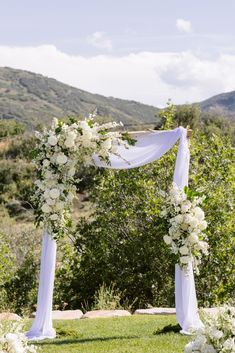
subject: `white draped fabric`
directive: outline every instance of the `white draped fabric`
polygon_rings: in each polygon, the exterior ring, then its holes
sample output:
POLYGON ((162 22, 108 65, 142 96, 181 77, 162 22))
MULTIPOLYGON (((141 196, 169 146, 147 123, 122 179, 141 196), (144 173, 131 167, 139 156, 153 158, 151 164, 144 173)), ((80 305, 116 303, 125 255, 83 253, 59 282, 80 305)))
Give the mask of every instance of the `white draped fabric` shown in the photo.
MULTIPOLYGON (((152 162, 160 158, 173 147, 175 143, 179 140, 179 145, 174 174, 174 180, 181 189, 188 184, 189 160, 190 156, 186 129, 180 127, 170 131, 153 131, 146 133, 136 135, 136 142, 135 146, 131 146, 127 149, 122 146, 118 146, 118 153, 120 157, 114 155, 110 155, 110 165, 103 162, 96 156, 94 156, 95 165, 101 167, 117 169, 126 169, 139 167, 152 162)), ((56 242, 45 232, 43 241, 41 263, 40 281, 38 297, 37 312, 36 317, 30 330, 26 336, 30 339, 55 338, 55 332, 52 325, 52 302, 56 253, 56 242)), ((176 315, 183 332, 187 332, 192 328, 198 328, 202 326, 197 310, 197 302, 195 288, 193 271, 191 265, 188 274, 182 271, 178 265, 176 265, 175 279, 176 315)))

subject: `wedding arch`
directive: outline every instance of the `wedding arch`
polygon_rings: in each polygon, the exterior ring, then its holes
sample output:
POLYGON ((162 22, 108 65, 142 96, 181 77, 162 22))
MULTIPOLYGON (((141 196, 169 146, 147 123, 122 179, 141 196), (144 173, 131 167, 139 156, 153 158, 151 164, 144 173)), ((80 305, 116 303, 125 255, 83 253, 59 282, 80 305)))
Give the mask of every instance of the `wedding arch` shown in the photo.
MULTIPOLYGON (((173 180, 181 190, 188 184, 189 162, 190 156, 187 129, 181 127, 167 131, 155 131, 137 132, 131 136, 127 133, 109 131, 119 125, 115 123, 99 124, 95 123, 91 115, 88 120, 79 121, 72 119, 67 123, 54 119, 52 127, 42 133, 36 133, 39 140, 38 148, 35 154, 35 159, 38 169, 38 178, 36 182, 35 203, 37 204, 36 217, 38 223, 44 222, 44 232, 42 244, 40 275, 36 316, 31 328, 26 334, 29 339, 37 339, 54 338, 56 334, 52 322, 52 308, 54 280, 56 257, 56 241, 65 233, 69 231, 70 221, 69 210, 73 199, 74 185, 73 177, 76 171, 77 162, 83 162, 104 168, 121 169, 126 169, 139 167, 157 160, 166 153, 179 141, 178 151, 176 160, 173 180)), ((181 327, 183 332, 188 332, 191 328, 196 329, 202 326, 198 313, 193 268, 192 263, 189 263, 187 274, 177 263, 175 267, 175 299, 177 320, 181 327)))

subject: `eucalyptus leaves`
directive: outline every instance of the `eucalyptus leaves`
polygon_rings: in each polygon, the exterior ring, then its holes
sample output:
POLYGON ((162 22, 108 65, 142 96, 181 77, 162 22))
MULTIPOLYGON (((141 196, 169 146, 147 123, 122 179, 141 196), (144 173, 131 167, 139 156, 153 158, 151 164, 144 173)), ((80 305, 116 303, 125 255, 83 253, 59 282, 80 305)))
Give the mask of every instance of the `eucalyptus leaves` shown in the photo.
POLYGON ((82 120, 70 119, 68 122, 60 121, 55 118, 50 129, 45 129, 43 133, 35 133, 39 141, 37 150, 35 151, 34 160, 37 166, 37 179, 35 183, 36 188, 34 196, 34 202, 36 205, 36 221, 38 225, 41 221, 52 237, 57 239, 69 231, 71 224, 71 220, 70 211, 75 191, 75 179, 76 167, 79 163, 83 163, 87 165, 94 164, 93 159, 94 154, 98 155, 100 159, 109 162, 109 153, 117 154, 117 145, 124 145, 127 149, 129 144, 134 144, 134 140, 131 139, 127 133, 109 131, 121 125, 113 122, 100 125, 94 121, 94 115, 90 115, 88 119, 82 120))
POLYGON ((208 254, 208 244, 205 240, 206 238, 203 232, 207 227, 207 223, 204 218, 204 212, 199 206, 203 201, 205 197, 200 197, 187 188, 183 192, 174 182, 168 194, 163 193, 165 198, 163 207, 160 216, 166 220, 168 230, 168 234, 164 236, 164 242, 170 247, 172 252, 176 255, 178 264, 187 272, 189 263, 192 262, 195 270, 198 272, 198 265, 200 265, 202 254, 208 254))

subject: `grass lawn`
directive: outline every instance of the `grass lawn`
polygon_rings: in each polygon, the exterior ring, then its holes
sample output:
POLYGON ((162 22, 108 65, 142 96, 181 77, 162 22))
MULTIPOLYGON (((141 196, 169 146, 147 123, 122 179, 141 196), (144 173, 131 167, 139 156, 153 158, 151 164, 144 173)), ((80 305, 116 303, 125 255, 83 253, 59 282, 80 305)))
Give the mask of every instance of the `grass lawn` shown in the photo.
POLYGON ((40 347, 42 353, 68 353, 72 352, 81 353, 148 353, 183 353, 185 344, 189 341, 189 337, 184 336, 174 331, 179 329, 176 324, 175 316, 157 316, 135 315, 137 316, 115 318, 99 319, 69 320, 65 321, 53 321, 57 332, 57 338, 53 340, 47 340, 36 343, 40 347), (165 332, 160 332, 164 329, 165 332))

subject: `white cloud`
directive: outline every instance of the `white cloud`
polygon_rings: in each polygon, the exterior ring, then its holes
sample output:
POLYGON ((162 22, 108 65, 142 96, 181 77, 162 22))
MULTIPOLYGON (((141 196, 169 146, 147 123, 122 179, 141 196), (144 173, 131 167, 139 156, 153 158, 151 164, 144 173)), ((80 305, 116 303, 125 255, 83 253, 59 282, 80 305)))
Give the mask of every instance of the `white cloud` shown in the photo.
POLYGON ((184 33, 188 33, 192 32, 192 26, 190 21, 178 18, 176 22, 176 26, 179 31, 184 33))
POLYGON ((112 49, 112 45, 111 41, 107 36, 105 32, 102 32, 98 31, 93 33, 87 37, 87 42, 94 47, 100 49, 110 50, 112 49))
POLYGON ((200 57, 191 52, 170 53, 166 52, 142 52, 119 57, 107 55, 100 55, 91 57, 75 56, 65 54, 52 45, 45 45, 37 47, 12 47, 0 46, 0 66, 6 66, 23 69, 42 74, 87 91, 100 94, 134 100, 157 106, 164 106, 170 97, 174 103, 182 103, 199 101, 219 93, 235 89, 235 55, 221 55, 214 59, 210 58, 200 57))

